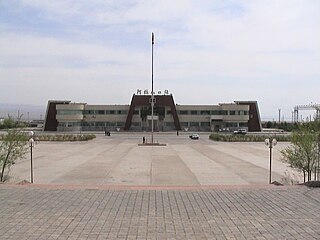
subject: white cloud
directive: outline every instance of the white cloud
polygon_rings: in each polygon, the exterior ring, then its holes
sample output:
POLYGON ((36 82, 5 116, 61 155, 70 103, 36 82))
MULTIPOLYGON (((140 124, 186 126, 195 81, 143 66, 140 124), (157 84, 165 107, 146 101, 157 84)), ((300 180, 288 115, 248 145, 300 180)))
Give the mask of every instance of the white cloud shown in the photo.
POLYGON ((155 83, 159 90, 170 89, 179 103, 214 103, 239 99, 257 99, 265 112, 270 116, 275 106, 289 109, 293 104, 311 100, 317 102, 319 85, 317 81, 320 75, 320 30, 318 26, 320 19, 320 2, 295 0, 285 1, 272 0, 268 1, 153 1, 67 1, 23 0, 16 6, 11 6, 12 19, 22 15, 31 9, 34 14, 27 17, 34 21, 24 27, 24 23, 17 24, 19 17, 15 20, 5 19, 0 27, 6 34, 0 35, 0 77, 3 86, 8 90, 0 95, 0 101, 25 102, 40 104, 48 98, 67 98, 81 101, 107 103, 129 103, 130 96, 136 89, 149 87, 150 75, 150 31, 156 32, 155 59, 155 83), (31 97, 24 94, 25 89, 36 92, 31 97), (195 97, 188 92, 201 92, 201 98, 195 97), (44 82, 52 84, 49 91, 43 86, 44 82), (20 92, 19 97, 10 97, 16 92, 20 92), (52 27, 49 31, 45 26, 52 27))

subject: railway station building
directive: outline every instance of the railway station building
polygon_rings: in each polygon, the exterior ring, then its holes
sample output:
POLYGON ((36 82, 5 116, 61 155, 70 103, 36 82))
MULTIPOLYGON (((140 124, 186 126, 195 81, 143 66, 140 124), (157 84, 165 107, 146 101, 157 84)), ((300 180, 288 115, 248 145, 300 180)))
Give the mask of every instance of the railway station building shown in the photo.
MULTIPOLYGON (((216 105, 185 105, 175 104, 173 94, 155 94, 155 100, 153 120, 154 124, 154 131, 210 131, 214 132, 223 131, 233 131, 240 128, 245 129, 250 132, 256 132, 262 130, 258 105, 256 101, 235 101, 231 103, 220 103, 216 105)), ((62 101, 52 100, 48 101, 44 126, 44 131, 145 131, 151 131, 151 124, 152 118, 151 113, 150 94, 143 95, 140 93, 132 96, 130 105, 93 105, 85 103, 76 103, 69 101, 62 101)))

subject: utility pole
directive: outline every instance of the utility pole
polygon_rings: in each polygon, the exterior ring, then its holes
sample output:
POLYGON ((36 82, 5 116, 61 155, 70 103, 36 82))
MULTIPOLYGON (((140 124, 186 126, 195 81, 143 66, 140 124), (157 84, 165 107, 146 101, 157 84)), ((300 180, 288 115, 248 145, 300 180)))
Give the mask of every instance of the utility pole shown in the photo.
POLYGON ((281 122, 281 109, 278 109, 279 113, 279 126, 281 122))

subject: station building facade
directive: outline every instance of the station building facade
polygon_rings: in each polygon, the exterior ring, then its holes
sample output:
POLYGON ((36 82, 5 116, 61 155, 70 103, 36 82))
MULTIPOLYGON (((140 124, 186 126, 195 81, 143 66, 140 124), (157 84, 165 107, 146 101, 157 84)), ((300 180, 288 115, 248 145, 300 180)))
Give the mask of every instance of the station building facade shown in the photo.
MULTIPOLYGON (((70 101, 48 101, 47 109, 45 118, 44 131, 143 131, 151 131, 151 121, 152 121, 150 100, 152 95, 137 95, 133 94, 130 105, 92 105, 85 103, 73 103, 70 101)), ((179 105, 175 103, 172 95, 155 95, 154 116, 153 115, 154 131, 231 131, 243 128, 250 132, 253 131, 261 131, 261 123, 257 101, 235 101, 232 103, 222 103, 215 105, 179 105)))

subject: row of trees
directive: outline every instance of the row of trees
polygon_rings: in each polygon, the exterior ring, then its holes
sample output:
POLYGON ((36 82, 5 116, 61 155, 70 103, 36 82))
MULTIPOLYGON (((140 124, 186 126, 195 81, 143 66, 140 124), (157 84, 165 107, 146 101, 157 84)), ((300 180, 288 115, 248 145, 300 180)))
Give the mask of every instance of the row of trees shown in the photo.
POLYGON ((319 170, 320 138, 320 121, 315 121, 313 122, 305 123, 297 127, 297 129, 292 132, 291 145, 286 148, 281 152, 283 157, 283 161, 289 164, 293 168, 297 169, 303 173, 304 177, 304 183, 306 180, 306 175, 308 181, 311 181, 312 173, 316 174, 319 170))
POLYGON ((14 121, 14 119, 10 116, 7 117, 9 118, 5 118, 1 123, 0 121, 0 129, 8 129, 15 128, 19 126, 19 122, 18 121, 14 121))
POLYGON ((299 129, 299 125, 298 123, 284 122, 279 123, 279 122, 272 121, 268 121, 268 122, 263 123, 263 128, 270 128, 281 129, 285 131, 290 132, 294 130, 298 130, 299 129))

